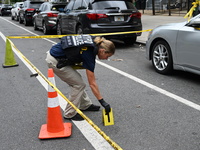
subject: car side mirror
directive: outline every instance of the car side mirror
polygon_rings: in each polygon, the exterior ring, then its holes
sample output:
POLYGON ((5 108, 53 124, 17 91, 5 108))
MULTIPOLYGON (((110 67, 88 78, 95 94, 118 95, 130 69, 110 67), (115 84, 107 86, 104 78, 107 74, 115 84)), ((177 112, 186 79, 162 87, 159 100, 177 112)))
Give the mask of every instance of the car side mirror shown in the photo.
POLYGON ((191 20, 188 24, 189 26, 196 27, 200 27, 200 18, 196 18, 198 19, 191 20))

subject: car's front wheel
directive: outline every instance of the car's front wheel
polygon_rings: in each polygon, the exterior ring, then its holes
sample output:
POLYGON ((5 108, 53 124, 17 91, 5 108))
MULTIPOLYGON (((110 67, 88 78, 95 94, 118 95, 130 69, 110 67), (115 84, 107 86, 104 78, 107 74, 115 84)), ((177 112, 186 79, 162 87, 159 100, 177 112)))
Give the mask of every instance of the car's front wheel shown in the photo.
POLYGON ((28 22, 26 18, 24 18, 24 25, 27 26, 29 25, 29 20, 28 22))
POLYGON ((157 41, 154 45, 152 49, 151 55, 152 61, 153 66, 158 73, 163 74, 168 74, 172 72, 173 68, 173 61, 172 56, 171 49, 167 42, 163 41, 165 40, 159 40, 161 41, 157 41))
POLYGON ((56 26, 57 35, 62 35, 62 31, 61 27, 60 22, 57 22, 57 28, 56 26))
POLYGON ((49 30, 48 30, 46 25, 44 21, 43 23, 43 32, 46 36, 49 32, 49 30))
POLYGON ((20 16, 19 14, 19 23, 22 24, 23 22, 23 21, 20 16))
POLYGON ((34 18, 33 23, 34 30, 38 30, 38 28, 35 20, 34 18))
POLYGON ((19 18, 17 14, 15 14, 15 20, 18 21, 19 21, 19 18))
POLYGON ((11 20, 14 20, 14 17, 11 12, 11 20))
POLYGON ((80 24, 77 28, 76 33, 79 34, 83 34, 83 30, 81 25, 80 24))

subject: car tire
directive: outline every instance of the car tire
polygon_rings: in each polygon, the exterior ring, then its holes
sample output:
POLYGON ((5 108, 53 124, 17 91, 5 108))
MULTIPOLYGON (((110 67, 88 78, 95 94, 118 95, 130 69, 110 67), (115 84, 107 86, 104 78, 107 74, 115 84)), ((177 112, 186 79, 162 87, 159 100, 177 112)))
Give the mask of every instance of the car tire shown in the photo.
POLYGON ((80 24, 77 28, 76 33, 79 34, 83 34, 83 30, 81 25, 80 24))
POLYGON ((136 42, 137 36, 130 38, 124 38, 123 40, 126 45, 132 45, 136 42))
POLYGON ((37 27, 35 19, 34 18, 33 24, 34 30, 38 30, 38 27, 37 27))
POLYGON ((62 29, 60 23, 61 22, 57 22, 57 28, 56 26, 57 35, 62 35, 63 33, 62 34, 62 29))
POLYGON ((14 20, 14 17, 11 13, 11 20, 14 20))
POLYGON ((45 35, 49 34, 49 30, 48 30, 46 25, 44 21, 42 26, 43 32, 45 35))
POLYGON ((161 41, 157 41, 153 46, 151 54, 152 64, 154 68, 156 71, 157 72, 161 74, 170 74, 172 72, 173 68, 173 61, 172 56, 171 49, 167 42, 163 40, 159 40, 161 41))
POLYGON ((19 14, 19 23, 22 24, 23 22, 23 21, 20 16, 19 14))
POLYGON ((17 14, 15 14, 15 20, 18 21, 19 21, 19 18, 17 14))
POLYGON ((27 26, 29 25, 29 23, 26 19, 25 17, 24 20, 24 25, 27 26))

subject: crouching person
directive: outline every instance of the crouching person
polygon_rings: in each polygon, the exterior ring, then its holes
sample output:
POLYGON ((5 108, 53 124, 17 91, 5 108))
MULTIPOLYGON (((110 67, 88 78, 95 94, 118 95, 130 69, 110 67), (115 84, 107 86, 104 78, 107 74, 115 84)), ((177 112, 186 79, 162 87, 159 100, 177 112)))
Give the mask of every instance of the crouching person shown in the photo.
MULTIPOLYGON (((96 83, 94 71, 95 67, 95 60, 97 55, 99 59, 107 59, 115 53, 115 45, 110 41, 102 37, 95 37, 88 35, 78 35, 76 36, 66 36, 61 38, 61 42, 53 46, 47 54, 46 60, 49 68, 53 69, 55 74, 63 81, 69 85, 70 91, 68 99, 78 108, 83 111, 98 111, 100 108, 100 106, 93 105, 91 100, 88 96, 85 90, 86 85, 82 78, 80 74, 75 68, 81 68, 86 70, 87 79, 91 89, 94 95, 100 103, 105 109, 107 113, 110 112, 110 106, 103 98, 99 90, 97 83, 96 83)), ((75 110, 69 103, 67 105, 64 111, 64 118, 68 119, 77 120, 84 120, 75 110)))

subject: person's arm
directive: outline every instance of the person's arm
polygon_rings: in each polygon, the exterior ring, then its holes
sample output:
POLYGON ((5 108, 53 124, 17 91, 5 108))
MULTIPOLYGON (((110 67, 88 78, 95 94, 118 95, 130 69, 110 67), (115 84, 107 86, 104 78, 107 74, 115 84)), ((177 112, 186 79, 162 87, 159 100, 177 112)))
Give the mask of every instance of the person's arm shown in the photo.
POLYGON ((105 108, 106 112, 106 114, 110 112, 111 109, 109 104, 106 102, 104 100, 100 93, 98 86, 96 82, 95 76, 94 72, 90 71, 91 70, 86 69, 87 79, 88 77, 88 82, 93 93, 98 100, 101 105, 105 108))
POLYGON ((88 82, 93 93, 98 100, 102 99, 103 98, 100 93, 98 86, 96 82, 95 76, 94 72, 90 71, 91 70, 86 69, 86 73, 88 81, 88 82))

